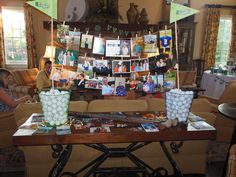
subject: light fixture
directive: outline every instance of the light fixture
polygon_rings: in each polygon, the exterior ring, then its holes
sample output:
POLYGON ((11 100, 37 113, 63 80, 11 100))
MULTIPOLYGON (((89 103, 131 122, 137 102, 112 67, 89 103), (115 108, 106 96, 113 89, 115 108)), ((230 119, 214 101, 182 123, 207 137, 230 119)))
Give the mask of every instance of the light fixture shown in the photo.
POLYGON ((45 53, 43 57, 44 58, 49 58, 51 62, 52 60, 53 62, 53 60, 55 57, 55 53, 56 47, 55 46, 47 45, 46 48, 45 53))

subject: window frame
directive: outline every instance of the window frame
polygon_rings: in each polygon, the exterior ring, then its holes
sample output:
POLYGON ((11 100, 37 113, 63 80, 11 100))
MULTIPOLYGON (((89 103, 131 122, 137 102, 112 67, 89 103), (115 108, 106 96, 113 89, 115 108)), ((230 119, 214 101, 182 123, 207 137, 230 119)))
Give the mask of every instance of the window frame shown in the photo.
MULTIPOLYGON (((20 33, 24 32, 26 33, 25 19, 24 8, 23 6, 2 6, 1 8, 2 12, 2 16, 3 32, 3 36, 4 44, 3 44, 5 55, 5 62, 6 68, 12 69, 10 68, 16 68, 23 69, 28 67, 28 63, 27 46, 27 37, 26 35, 18 37, 13 35, 10 37, 6 37, 4 33, 4 24, 5 26, 4 19, 4 10, 12 10, 23 14, 24 23, 22 24, 24 27, 25 28, 20 27, 20 29, 18 28, 15 29, 20 30, 20 33), (11 42, 15 40, 13 39, 17 39, 22 42, 22 39, 25 40, 25 51, 26 55, 25 56, 25 60, 23 62, 17 61, 9 62, 7 59, 6 38, 11 38, 11 42)), ((13 29, 15 28, 11 27, 12 30, 15 30, 13 29)), ((22 49, 22 45, 21 43, 21 48, 19 49, 22 49)), ((13 31, 12 33, 14 33, 13 31)))

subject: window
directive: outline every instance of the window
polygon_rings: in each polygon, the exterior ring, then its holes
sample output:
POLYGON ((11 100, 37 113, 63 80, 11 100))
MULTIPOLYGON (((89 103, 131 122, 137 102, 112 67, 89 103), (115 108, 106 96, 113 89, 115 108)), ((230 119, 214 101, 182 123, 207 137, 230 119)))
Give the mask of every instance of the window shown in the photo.
POLYGON ((215 65, 221 65, 225 66, 228 60, 230 51, 231 34, 232 28, 232 16, 221 16, 220 21, 218 33, 217 43, 216 54, 216 61, 215 65))
POLYGON ((5 60, 6 64, 7 65, 27 65, 27 55, 26 42, 25 25, 24 16, 24 12, 23 8, 19 7, 3 7, 2 10, 3 31, 4 35, 5 60))

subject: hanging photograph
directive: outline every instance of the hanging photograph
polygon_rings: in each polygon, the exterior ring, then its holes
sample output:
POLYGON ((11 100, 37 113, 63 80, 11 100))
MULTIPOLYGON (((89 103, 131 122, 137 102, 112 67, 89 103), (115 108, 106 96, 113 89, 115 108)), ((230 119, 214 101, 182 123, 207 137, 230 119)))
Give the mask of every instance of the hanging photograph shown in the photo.
POLYGON ((105 39, 100 37, 94 37, 93 49, 92 53, 94 54, 103 55, 105 54, 105 39))
POLYGON ((95 75, 105 75, 109 76, 107 75, 112 75, 112 71, 111 64, 107 62, 109 61, 107 60, 93 60, 93 72, 97 74, 95 75))
POLYGON ((131 41, 129 40, 106 40, 106 57, 130 57, 131 53, 131 41))
POLYGON ((134 57, 140 57, 142 55, 144 42, 143 39, 143 37, 139 37, 135 38, 132 38, 131 43, 131 56, 134 57))
POLYGON ((126 96, 127 94, 126 90, 125 83, 126 78, 124 77, 116 77, 115 80, 115 92, 114 94, 118 96, 126 96))
POLYGON ((172 30, 161 30, 160 32, 159 30, 160 40, 160 48, 172 48, 172 30))
POLYGON ((68 50, 61 48, 56 48, 55 57, 55 64, 57 64, 69 66, 77 66, 78 62, 78 58, 79 52, 75 50, 68 50))
POLYGON ((90 80, 86 80, 85 83, 85 88, 94 89, 102 89, 102 84, 103 84, 102 80, 98 79, 88 79, 90 80))
POLYGON ((120 55, 120 40, 106 40, 106 57, 119 57, 120 55))
POLYGON ((79 56, 77 70, 77 72, 82 72, 89 76, 90 77, 94 76, 93 75, 93 62, 95 59, 96 58, 91 58, 87 57, 79 56))
POLYGON ((50 75, 50 79, 56 81, 63 83, 68 83, 70 81, 74 80, 76 77, 77 73, 60 67, 53 67, 50 75))
POLYGON ((171 72, 166 72, 164 75, 164 87, 168 89, 172 89, 176 87, 176 71, 169 71, 171 72))
MULTIPOLYGON (((146 93, 150 93, 151 94, 155 92, 156 85, 155 84, 152 76, 150 74, 147 78, 146 82, 143 84, 143 91, 146 93)), ((156 79, 155 77, 154 79, 156 79)))
POLYGON ((156 53, 157 51, 157 35, 144 35, 144 53, 156 53))
POLYGON ((69 31, 69 37, 68 35, 67 40, 66 44, 67 42, 67 47, 74 50, 78 50, 79 52, 80 44, 81 32, 73 31, 69 31))
POLYGON ((81 43, 81 48, 90 49, 92 49, 93 39, 93 35, 82 34, 81 43))
POLYGON ((107 77, 103 77, 102 80, 102 95, 113 95, 114 93, 114 88, 115 90, 114 86, 115 87, 113 83, 109 82, 109 78, 107 77))
POLYGON ((131 62, 131 72, 138 72, 149 71, 149 62, 147 58, 142 58, 138 59, 132 59, 131 62))
POLYGON ((112 66, 113 74, 129 73, 130 73, 130 71, 131 61, 129 60, 113 60, 112 62, 112 66))
POLYGON ((166 61, 163 55, 159 55, 159 56, 150 57, 149 60, 149 69, 152 74, 162 74, 166 72, 167 70, 166 61))
POLYGON ((62 43, 66 43, 67 42, 67 38, 69 35, 69 25, 57 25, 57 37, 59 42, 62 43))
POLYGON ((129 40, 120 40, 120 57, 130 57, 131 53, 131 48, 130 50, 131 46, 131 41, 129 40))

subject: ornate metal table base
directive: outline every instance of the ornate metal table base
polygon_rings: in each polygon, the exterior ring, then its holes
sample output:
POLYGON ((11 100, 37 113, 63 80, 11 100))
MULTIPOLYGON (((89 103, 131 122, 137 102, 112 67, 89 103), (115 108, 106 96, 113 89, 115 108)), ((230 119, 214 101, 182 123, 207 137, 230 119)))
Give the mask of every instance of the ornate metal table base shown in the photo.
MULTIPOLYGON (((127 147, 121 148, 110 148, 102 144, 87 144, 85 145, 92 148, 102 152, 102 154, 77 171, 78 172, 62 172, 71 154, 72 150, 72 145, 67 145, 64 149, 62 145, 56 145, 52 146, 53 152, 53 157, 58 159, 50 172, 49 177, 68 176, 75 177, 79 176, 82 171, 87 170, 84 177, 88 177, 93 174, 97 172, 98 168, 107 158, 122 157, 126 157, 132 161, 135 165, 138 173, 139 172, 145 173, 145 176, 152 177, 161 177, 168 176, 168 171, 164 168, 160 168, 154 169, 147 164, 132 153, 133 152, 151 143, 152 142, 141 142, 137 143, 130 143, 127 147)), ((167 149, 165 143, 161 141, 160 144, 164 153, 172 166, 174 172, 173 176, 178 177, 183 177, 181 172, 176 163, 167 149)), ((172 143, 171 144, 172 151, 175 153, 178 153, 178 148, 182 147, 182 141, 180 144, 172 143)))

